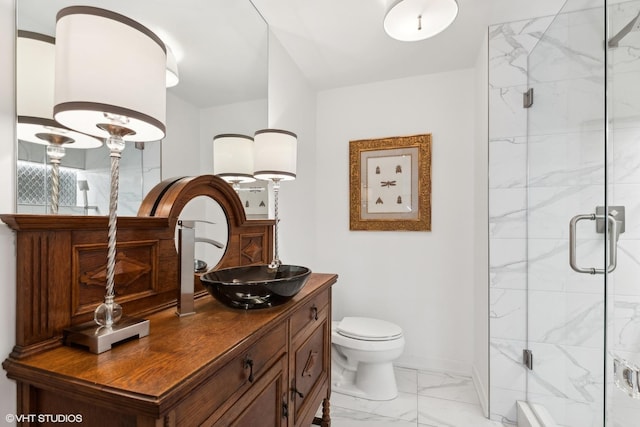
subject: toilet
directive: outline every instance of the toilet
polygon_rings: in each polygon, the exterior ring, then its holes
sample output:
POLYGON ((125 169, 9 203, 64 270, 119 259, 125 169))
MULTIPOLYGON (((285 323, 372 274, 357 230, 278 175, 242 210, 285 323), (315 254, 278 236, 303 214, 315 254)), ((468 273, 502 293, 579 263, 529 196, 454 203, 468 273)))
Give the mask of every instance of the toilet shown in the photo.
POLYGON ((332 322, 332 379, 332 390, 339 393, 371 400, 390 400, 396 398, 398 394, 397 386, 392 362, 402 354, 405 342, 402 329, 397 325, 390 322, 378 319, 363 317, 346 317, 341 320, 332 322))

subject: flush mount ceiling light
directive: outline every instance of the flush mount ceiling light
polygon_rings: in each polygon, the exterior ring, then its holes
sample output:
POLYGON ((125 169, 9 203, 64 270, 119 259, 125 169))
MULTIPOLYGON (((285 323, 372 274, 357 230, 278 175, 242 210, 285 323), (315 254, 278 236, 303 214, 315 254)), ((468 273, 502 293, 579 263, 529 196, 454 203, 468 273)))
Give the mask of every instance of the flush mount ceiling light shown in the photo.
POLYGON ((458 5, 456 0, 400 0, 393 5, 387 13, 384 20, 384 26, 385 30, 390 37, 402 41, 414 41, 423 40, 434 36, 446 29, 455 19, 458 13, 458 5))

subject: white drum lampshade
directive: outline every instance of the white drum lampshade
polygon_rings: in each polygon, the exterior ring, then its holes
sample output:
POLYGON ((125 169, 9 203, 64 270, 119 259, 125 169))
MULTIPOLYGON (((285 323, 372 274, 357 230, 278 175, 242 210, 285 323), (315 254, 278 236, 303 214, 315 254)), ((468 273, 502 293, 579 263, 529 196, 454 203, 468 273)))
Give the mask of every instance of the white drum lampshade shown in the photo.
POLYGON ((55 121, 53 117, 55 69, 55 38, 37 33, 18 30, 16 60, 17 130, 18 139, 29 142, 48 145, 55 140, 63 142, 65 148, 87 149, 100 147, 103 143, 100 139, 69 129, 55 121))
POLYGON ((213 162, 214 174, 224 179, 225 181, 238 184, 252 182, 256 180, 253 176, 254 168, 254 139, 249 136, 238 134, 220 134, 213 137, 213 162))
POLYGON ((107 138, 109 133, 96 125, 103 124, 112 124, 124 127, 134 132, 123 137, 131 141, 160 141, 165 135, 166 99, 166 49, 164 43, 151 31, 134 20, 108 10, 84 6, 71 6, 58 12, 56 30, 56 53, 54 118, 67 127, 84 133, 107 138))
POLYGON ((276 180, 280 181, 291 180, 296 179, 297 148, 297 135, 289 131, 277 129, 264 129, 255 132, 254 139, 254 178, 264 180, 276 180))

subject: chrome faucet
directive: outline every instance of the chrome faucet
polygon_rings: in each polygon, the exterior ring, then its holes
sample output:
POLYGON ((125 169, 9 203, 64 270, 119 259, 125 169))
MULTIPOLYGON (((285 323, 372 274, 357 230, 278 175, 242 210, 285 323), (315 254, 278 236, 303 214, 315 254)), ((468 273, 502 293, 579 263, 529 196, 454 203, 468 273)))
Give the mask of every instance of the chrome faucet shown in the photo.
POLYGON ((193 314, 195 313, 194 293, 194 270, 195 248, 195 221, 178 220, 178 224, 179 228, 178 233, 178 249, 180 264, 180 294, 177 303, 177 315, 181 317, 193 314))

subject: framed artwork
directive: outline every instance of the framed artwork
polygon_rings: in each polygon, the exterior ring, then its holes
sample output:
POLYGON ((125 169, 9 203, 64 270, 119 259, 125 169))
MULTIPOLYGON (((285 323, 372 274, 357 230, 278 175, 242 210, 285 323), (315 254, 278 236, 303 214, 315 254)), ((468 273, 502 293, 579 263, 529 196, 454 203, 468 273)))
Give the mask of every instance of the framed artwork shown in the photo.
POLYGON ((431 134, 423 134, 411 136, 350 141, 350 230, 401 231, 431 231, 431 134))

